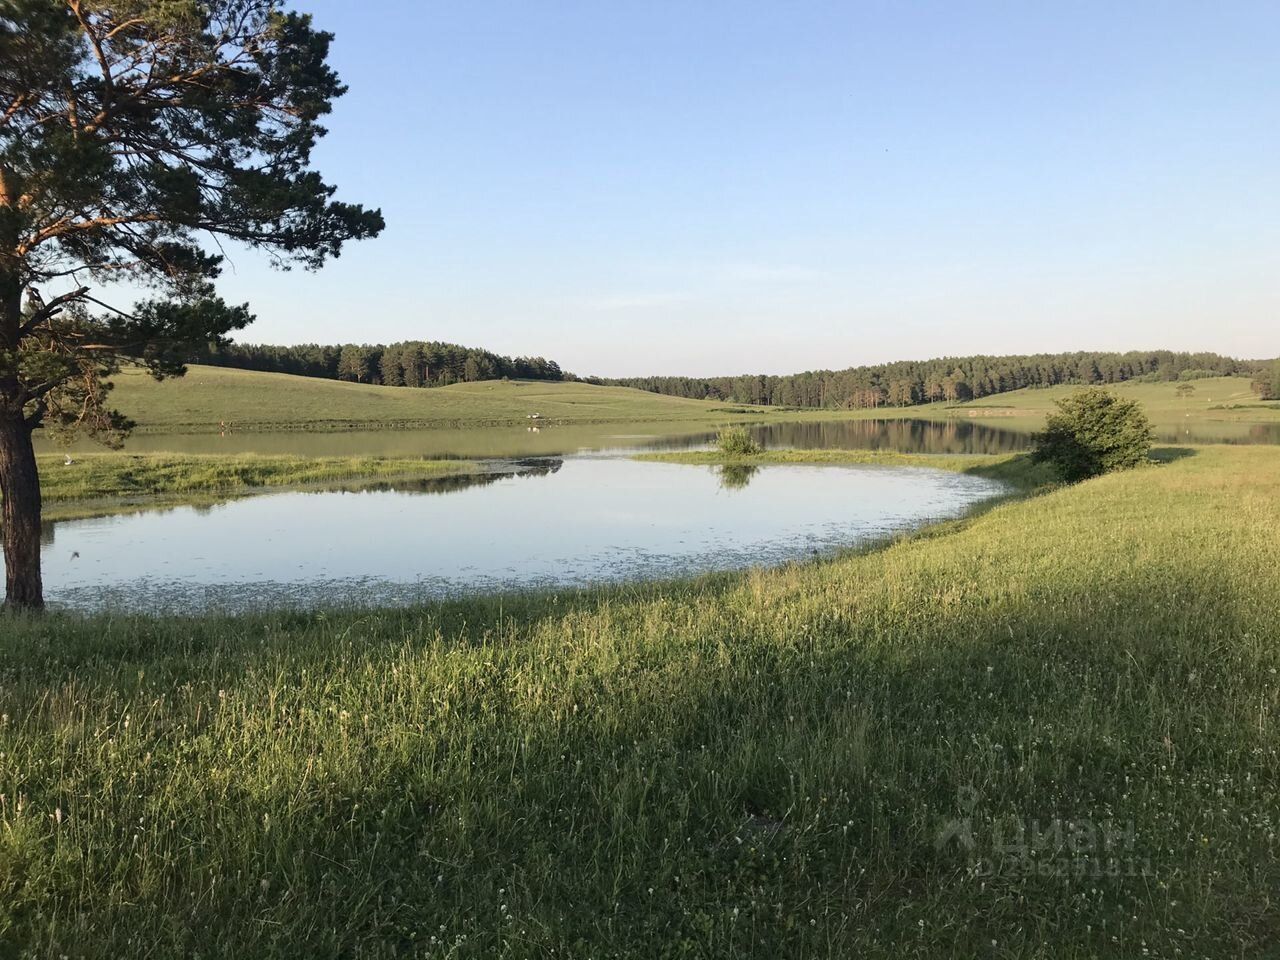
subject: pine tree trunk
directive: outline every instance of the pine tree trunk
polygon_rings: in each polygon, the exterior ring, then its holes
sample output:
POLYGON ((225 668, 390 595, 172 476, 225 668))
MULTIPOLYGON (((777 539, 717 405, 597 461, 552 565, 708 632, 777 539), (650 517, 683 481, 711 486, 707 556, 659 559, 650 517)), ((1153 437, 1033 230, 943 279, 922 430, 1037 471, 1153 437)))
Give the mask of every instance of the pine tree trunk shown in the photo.
POLYGON ((6 578, 6 607, 13 609, 39 609, 44 607, 40 561, 41 496, 36 462, 30 429, 21 414, 3 413, 0 417, 0 493, 3 497, 2 515, 0 519, 6 578))
MULTIPOLYGON (((39 609, 43 607, 40 548, 41 496, 31 428, 25 418, 16 366, 0 366, 0 498, 0 536, 2 540, 6 581, 6 607, 12 609, 39 609)), ((0 255, 0 349, 12 365, 20 347, 21 303, 21 286, 13 272, 3 270, 4 258, 0 255)))

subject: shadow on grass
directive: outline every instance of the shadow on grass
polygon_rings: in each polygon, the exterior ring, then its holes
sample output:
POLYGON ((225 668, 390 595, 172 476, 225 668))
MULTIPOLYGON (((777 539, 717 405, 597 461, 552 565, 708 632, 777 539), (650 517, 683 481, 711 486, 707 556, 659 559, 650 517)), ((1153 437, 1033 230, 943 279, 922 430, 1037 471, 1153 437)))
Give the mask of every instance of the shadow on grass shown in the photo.
POLYGON ((1198 451, 1193 447, 1182 446, 1161 446, 1152 448, 1149 458, 1159 463, 1170 463, 1196 456, 1198 451))
MULTIPOLYGON (((426 610, 188 622, 104 621, 103 655, 125 653, 119 632, 154 631, 131 655, 161 660, 144 678, 116 661, 86 659, 54 668, 88 695, 134 684, 136 709, 182 685, 228 690, 241 713, 221 727, 158 727, 146 742, 116 745, 123 767, 30 778, 23 789, 36 810, 67 810, 80 832, 32 842, 48 856, 69 859, 41 893, 60 919, 44 928, 22 922, 9 934, 33 949, 53 935, 110 952, 131 936, 169 953, 337 956, 411 953, 429 937, 466 937, 449 955, 496 956, 514 942, 537 955, 837 956, 926 956, 1030 955, 1050 941, 1059 956, 1133 955, 1139 951, 1250 955, 1275 931, 1259 892, 1275 889, 1280 869, 1257 828, 1275 811, 1275 770, 1264 768, 1265 728, 1239 712, 1265 694, 1262 668, 1241 640, 1264 623, 1241 584, 1219 570, 1147 558, 1100 584, 1039 575, 1016 590, 939 568, 939 582, 918 581, 904 605, 889 590, 848 604, 836 565, 803 565, 756 591, 750 573, 627 590, 443 604, 426 610), (169 856, 143 857, 116 828, 168 791, 174 820, 146 823, 169 856), (1017 826, 1049 838, 1029 873, 1007 830, 1017 826), (431 654, 467 656, 446 685, 431 654), (1076 843, 1048 825, 1070 820, 1094 831, 1076 843), (1119 852, 1100 847, 1104 822, 1123 835, 1119 852), (751 817, 781 827, 763 839, 748 829, 751 817), (958 822, 962 842, 938 844, 958 822), (233 764, 233 778, 204 775, 233 764), (193 932, 216 927, 216 942, 193 932)), ((48 702, 27 681, 10 705, 40 737, 48 702)))

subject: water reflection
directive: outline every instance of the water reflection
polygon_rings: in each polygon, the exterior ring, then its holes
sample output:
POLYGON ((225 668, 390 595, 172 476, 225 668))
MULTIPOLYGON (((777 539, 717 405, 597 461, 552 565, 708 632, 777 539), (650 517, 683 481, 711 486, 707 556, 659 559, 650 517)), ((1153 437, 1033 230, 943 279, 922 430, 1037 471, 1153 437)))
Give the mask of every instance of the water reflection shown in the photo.
POLYGON ((726 474, 710 468, 636 462, 618 457, 531 464, 450 490, 432 483, 423 493, 451 492, 448 498, 394 490, 316 493, 286 492, 238 499, 199 508, 180 508, 58 523, 42 552, 49 598, 57 604, 86 610, 116 608, 156 611, 411 603, 465 592, 579 586, 779 563, 876 539, 936 519, 955 516, 1003 489, 990 480, 934 470, 831 466, 771 466, 726 474))
POLYGON ((1164 424, 1156 424, 1157 441, 1169 443, 1202 444, 1280 444, 1280 423, 1254 423, 1227 421, 1171 426, 1164 424))
POLYGON ((1018 452, 1030 448, 1029 433, 962 420, 937 421, 908 419, 884 419, 878 420, 818 421, 761 424, 749 427, 753 437, 767 448, 806 449, 859 449, 932 454, 998 454, 1018 452))
MULTIPOLYGON (((341 432, 277 432, 174 435, 141 432, 127 439, 126 450, 133 453, 157 452, 230 455, 246 453, 315 456, 369 456, 479 459, 566 456, 583 453, 612 455, 632 452, 692 450, 711 444, 721 422, 664 422, 615 424, 545 424, 535 428, 525 426, 418 429, 357 430, 341 432)), ((884 450, 907 453, 971 454, 1004 454, 1028 449, 1035 419, 999 425, 967 418, 930 420, 885 418, 860 420, 843 419, 759 423, 747 426, 754 438, 771 448, 884 450)), ((1162 442, 1203 443, 1280 443, 1280 424, 1223 420, 1198 423, 1156 422, 1157 438, 1162 442)), ((84 441, 72 449, 101 449, 84 441)), ((40 443, 41 450, 55 449, 47 440, 40 443)))
POLYGON ((718 475, 721 488, 727 490, 738 490, 746 488, 760 468, 754 465, 742 464, 728 464, 718 467, 718 475))
MULTIPOLYGON (((305 494, 330 493, 399 493, 421 495, 442 495, 493 484, 507 478, 549 477, 560 471, 564 461, 558 458, 531 458, 521 460, 489 461, 483 464, 479 472, 423 478, 419 477, 392 478, 368 481, 323 483, 301 493, 305 494)), ((222 505, 232 500, 252 496, 269 496, 280 491, 268 487, 237 494, 209 494, 201 499, 189 500, 179 504, 156 503, 152 498, 143 496, 135 503, 114 503, 102 510, 104 516, 146 512, 161 515, 181 510, 190 511, 201 516, 209 515, 222 505)), ((43 519, 40 537, 42 548, 55 545, 58 528, 76 521, 43 519)))

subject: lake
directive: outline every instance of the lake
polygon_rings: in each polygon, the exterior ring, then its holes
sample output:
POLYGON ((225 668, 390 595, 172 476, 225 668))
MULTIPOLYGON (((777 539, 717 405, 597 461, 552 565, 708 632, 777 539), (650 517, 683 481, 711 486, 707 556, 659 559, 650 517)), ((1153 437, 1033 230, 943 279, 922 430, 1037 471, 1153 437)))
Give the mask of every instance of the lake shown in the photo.
MULTIPOLYGON (((169 434, 137 432, 128 439, 125 450, 138 453, 162 452, 204 454, 289 454, 309 456, 374 456, 476 459, 571 455, 585 452, 618 454, 641 451, 676 451, 702 448, 713 442, 717 428, 713 424, 666 422, 557 425, 548 423, 503 427, 356 430, 339 432, 303 431, 169 434)), ((816 420, 747 425, 755 439, 772 449, 871 449, 921 453, 988 454, 1016 452, 1029 447, 1029 433, 963 420, 878 419, 874 420, 816 420)), ((85 451, 100 449, 84 441, 71 449, 85 451)), ((41 449, 60 449, 45 441, 41 449)))
MULTIPOLYGON (((43 557, 48 597, 53 604, 85 610, 116 608, 165 612, 370 603, 403 604, 472 592, 583 586, 786 562, 868 542, 931 520, 959 515, 1001 489, 992 482, 930 469, 776 466, 749 472, 634 462, 625 455, 639 451, 678 451, 707 447, 716 435, 709 425, 664 422, 439 429, 166 435, 141 433, 128 439, 130 452, 397 456, 480 460, 486 473, 346 492, 275 492, 218 504, 46 524, 43 557)), ((1029 432, 965 420, 870 419, 766 423, 748 427, 755 439, 771 449, 865 449, 934 454, 996 454, 1026 450, 1029 432)), ((1163 428, 1160 439, 1190 442, 1280 442, 1280 424, 1242 424, 1163 428)))
POLYGON ((995 481, 937 470, 859 466, 771 466, 749 471, 641 462, 615 457, 577 457, 500 465, 479 478, 455 478, 353 492, 281 492, 233 500, 213 506, 185 507, 46 524, 43 551, 46 591, 51 605, 84 610, 121 609, 155 612, 236 611, 255 608, 406 604, 472 592, 577 587, 784 563, 868 543, 931 521, 958 516, 1004 489, 995 481))
MULTIPOLYGON (((715 438, 716 425, 701 423, 644 422, 564 425, 555 423, 459 428, 249 432, 174 434, 139 432, 127 439, 126 451, 140 453, 243 454, 322 456, 374 456, 477 459, 564 456, 580 453, 615 453, 686 450, 709 446, 715 438)), ((878 419, 812 420, 746 425, 755 439, 771 449, 862 449, 939 454, 1005 454, 1030 449, 1032 429, 1024 424, 1017 428, 958 418, 938 420, 884 418, 878 419)), ((1157 423, 1157 442, 1206 443, 1280 443, 1280 423, 1214 422, 1157 423)), ((86 453, 102 448, 83 440, 70 449, 86 453)), ((63 449, 43 439, 38 446, 46 451, 63 449)))

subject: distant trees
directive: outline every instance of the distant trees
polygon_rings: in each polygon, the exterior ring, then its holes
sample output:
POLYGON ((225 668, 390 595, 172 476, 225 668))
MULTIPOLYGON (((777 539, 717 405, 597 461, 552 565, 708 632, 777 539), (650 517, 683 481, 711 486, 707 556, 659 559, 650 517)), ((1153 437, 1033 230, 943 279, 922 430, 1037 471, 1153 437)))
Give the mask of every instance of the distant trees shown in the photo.
POLYGON ((1209 353, 1184 353, 1168 351, 1134 351, 1126 353, 1083 353, 955 357, 806 372, 787 376, 687 377, 643 377, 591 381, 638 388, 672 396, 732 402, 835 409, 901 407, 930 402, 962 402, 1021 388, 1065 384, 1109 384, 1135 379, 1163 381, 1252 373, 1256 365, 1209 353))
POLYGON ((341 347, 337 367, 337 375, 339 379, 360 382, 364 382, 370 379, 370 359, 367 349, 353 344, 349 344, 341 347))
POLYGON ((484 350, 436 341, 405 341, 387 345, 367 344, 274 346, 257 344, 215 343, 203 347, 190 356, 189 362, 211 365, 392 386, 434 387, 458 382, 508 378, 540 380, 575 379, 563 371, 556 362, 540 357, 505 357, 484 350))
POLYGON ((1255 375, 1253 382, 1253 389, 1261 399, 1275 400, 1280 398, 1280 358, 1260 368, 1255 375))
POLYGON ((1147 460, 1154 435, 1151 423, 1137 402, 1121 398, 1106 389, 1092 388, 1079 391, 1057 402, 1058 412, 1049 416, 1044 430, 1034 436, 1033 462, 1051 464, 1065 481, 1075 482, 1116 470, 1134 467, 1147 460))

